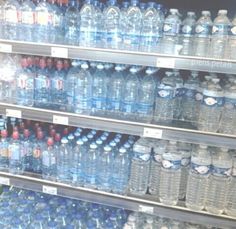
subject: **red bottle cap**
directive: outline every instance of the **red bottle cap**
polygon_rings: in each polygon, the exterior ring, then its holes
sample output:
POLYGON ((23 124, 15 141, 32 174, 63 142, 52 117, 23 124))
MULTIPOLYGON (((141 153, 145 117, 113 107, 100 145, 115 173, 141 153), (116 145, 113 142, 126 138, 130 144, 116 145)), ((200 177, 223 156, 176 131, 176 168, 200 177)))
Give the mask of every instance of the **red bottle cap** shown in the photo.
POLYGON ((7 130, 1 130, 1 136, 2 138, 6 138, 8 135, 8 134, 7 130))
POLYGON ((12 138, 15 140, 19 139, 19 132, 17 131, 13 131, 12 138))
POLYGON ((29 129, 24 129, 23 133, 24 135, 24 137, 28 138, 30 136, 30 132, 29 129))
POLYGON ((47 141, 47 145, 50 146, 51 146, 55 143, 54 142, 53 138, 49 137, 47 141))

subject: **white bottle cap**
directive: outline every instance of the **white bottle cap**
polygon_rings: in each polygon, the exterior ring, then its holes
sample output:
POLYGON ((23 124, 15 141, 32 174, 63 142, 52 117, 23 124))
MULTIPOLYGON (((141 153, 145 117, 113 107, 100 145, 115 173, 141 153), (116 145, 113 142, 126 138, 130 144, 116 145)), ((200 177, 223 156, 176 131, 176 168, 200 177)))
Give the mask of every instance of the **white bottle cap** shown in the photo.
POLYGON ((218 15, 227 15, 228 11, 223 9, 218 11, 218 15))
POLYGON ((211 15, 210 11, 202 11, 202 15, 206 16, 210 16, 211 15))
POLYGON ((207 149, 207 146, 205 145, 199 145, 199 148, 203 149, 207 149))
POLYGON ((179 13, 178 9, 172 9, 174 8, 170 9, 170 13, 174 14, 178 14, 179 13))
POLYGON ((190 11, 186 13, 188 14, 186 15, 191 16, 195 16, 195 12, 190 11))

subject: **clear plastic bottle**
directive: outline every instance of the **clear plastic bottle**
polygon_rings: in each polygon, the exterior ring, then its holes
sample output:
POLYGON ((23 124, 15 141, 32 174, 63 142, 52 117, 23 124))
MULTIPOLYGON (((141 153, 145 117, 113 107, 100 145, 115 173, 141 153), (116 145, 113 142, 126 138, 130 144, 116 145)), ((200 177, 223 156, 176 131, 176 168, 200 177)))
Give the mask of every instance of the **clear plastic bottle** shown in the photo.
POLYGON ((181 25, 181 21, 179 15, 179 13, 177 9, 170 9, 169 14, 165 19, 163 29, 163 36, 162 40, 161 45, 162 46, 161 53, 170 54, 178 54, 177 52, 178 38, 180 30, 181 25))
POLYGON ((150 147, 144 146, 136 142, 134 146, 133 147, 133 156, 131 162, 130 176, 129 183, 129 190, 131 194, 140 195, 145 195, 147 191, 148 185, 148 181, 150 165, 150 161, 151 155, 150 156, 151 151, 150 147))
POLYGON ((225 58, 234 59, 235 61, 236 57, 236 16, 235 16, 232 21, 231 26, 229 32, 229 40, 228 45, 226 49, 225 58))
POLYGON ((207 56, 209 52, 210 42, 212 27, 213 21, 212 23, 211 17, 211 13, 208 11, 202 11, 202 15, 198 20, 196 23, 195 29, 194 44, 194 50, 193 54, 197 56, 207 56))
POLYGON ((23 139, 21 141, 22 148, 24 160, 23 158, 23 164, 24 170, 29 172, 32 171, 32 159, 33 153, 32 142, 30 138, 30 133, 29 129, 24 129, 23 134, 23 139))
POLYGON ((178 152, 177 146, 177 142, 173 141, 170 141, 167 146, 165 153, 162 154, 162 164, 160 176, 160 183, 159 196, 161 203, 168 205, 176 205, 178 201, 180 184, 181 178, 181 160, 182 156, 180 152, 178 152))
POLYGON ((183 20, 181 28, 180 43, 183 46, 181 50, 181 55, 191 55, 193 52, 193 43, 194 31, 196 20, 196 16, 194 12, 189 11, 188 13, 187 11, 187 17, 183 20))
POLYGON ((229 187, 231 175, 232 162, 232 158, 226 148, 220 148, 213 154, 212 161, 212 171, 209 177, 209 181, 208 183, 206 197, 205 208, 208 212, 219 215, 223 213, 229 191, 229 187))
POLYGON ((185 203, 187 207, 187 208, 198 211, 202 210, 205 206, 205 199, 206 195, 209 176, 209 175, 211 171, 211 165, 212 161, 210 152, 209 151, 205 145, 199 145, 198 147, 194 148, 192 154, 191 158, 191 162, 188 179, 187 186, 186 195, 186 199, 185 203))
POLYGON ((224 56, 227 46, 228 42, 228 38, 230 26, 231 24, 229 19, 227 16, 227 10, 220 10, 218 11, 218 15, 215 19, 213 23, 212 32, 211 44, 210 57, 215 58, 224 58, 224 56))
POLYGON ((1 130, 0 149, 0 168, 3 169, 8 168, 9 166, 9 155, 8 150, 9 142, 7 136, 8 138, 8 134, 7 130, 3 129, 4 130, 1 130))

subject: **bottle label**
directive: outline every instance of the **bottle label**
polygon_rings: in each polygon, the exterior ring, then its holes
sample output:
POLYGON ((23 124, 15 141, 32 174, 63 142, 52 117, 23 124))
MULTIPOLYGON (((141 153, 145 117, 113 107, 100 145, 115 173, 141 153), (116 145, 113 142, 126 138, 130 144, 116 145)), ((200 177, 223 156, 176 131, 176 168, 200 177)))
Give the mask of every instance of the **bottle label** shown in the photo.
POLYGON ((160 97, 166 99, 172 99, 174 96, 174 91, 173 90, 163 89, 157 89, 157 97, 160 97))
POLYGON ((147 115, 151 115, 153 110, 153 105, 151 104, 147 104, 141 103, 137 105, 138 110, 137 108, 139 114, 147 115))
POLYGON ((101 109, 105 109, 104 102, 105 104, 105 99, 103 98, 93 98, 92 103, 93 108, 103 110, 101 109))
POLYGON ((48 90, 50 87, 50 83, 49 79, 44 76, 37 75, 39 76, 35 78, 35 85, 37 89, 47 88, 48 90))
POLYGON ((52 23, 52 18, 51 14, 50 14, 47 12, 37 12, 36 15, 36 23, 43 26, 51 25, 52 23))
POLYGON ((75 105, 77 109, 82 110, 91 109, 91 100, 86 98, 76 97, 75 98, 75 105))
POLYGON ((222 97, 211 97, 204 95, 203 97, 203 101, 202 103, 207 106, 214 107, 222 107, 224 104, 224 98, 222 97))
POLYGON ((6 157, 7 159, 9 155, 8 151, 8 147, 1 147, 0 150, 0 156, 2 157, 6 157))
POLYGON ((23 11, 21 14, 21 20, 23 24, 26 24, 31 25, 35 24, 35 16, 34 12, 30 11, 23 11))
POLYGON ((163 32, 166 36, 167 35, 174 36, 178 34, 180 29, 180 24, 172 23, 164 23, 163 32))
POLYGON ((124 44, 134 46, 139 46, 140 38, 140 36, 133 34, 129 34, 125 36, 124 39, 124 44))
POLYGON ((8 151, 10 159, 15 160, 20 160, 20 147, 18 146, 10 146, 9 149, 9 153, 8 151))
POLYGON ((231 26, 230 31, 230 35, 232 36, 236 36, 236 26, 231 26))
POLYGON ((17 80, 17 87, 21 89, 25 89, 27 84, 27 79, 24 77, 18 77, 17 80))
POLYGON ((176 170, 180 169, 181 167, 181 160, 169 160, 163 159, 162 162, 162 167, 167 169, 176 170))
POLYGON ((53 89, 59 90, 63 90, 64 88, 64 80, 58 79, 52 79, 51 81, 51 85, 53 89))
POLYGON ((202 25, 197 25, 195 29, 195 33, 199 36, 204 37, 206 37, 210 35, 212 30, 212 26, 207 24, 200 24, 202 25))
POLYGON ((213 166, 212 170, 212 174, 217 175, 215 176, 229 177, 231 174, 231 168, 218 168, 220 167, 213 166))
POLYGON ((120 109, 120 101, 118 100, 110 100, 110 110, 112 110, 119 111, 120 109))
POLYGON ((194 31, 193 26, 187 25, 183 25, 181 29, 181 32, 184 36, 189 37, 194 34, 194 31))
POLYGON ((40 158, 41 156, 41 149, 38 147, 36 147, 33 151, 33 157, 36 158, 40 158))
POLYGON ((113 31, 115 32, 107 32, 106 35, 106 40, 108 44, 114 44, 114 45, 119 43, 120 41, 121 43, 121 37, 119 35, 118 31, 113 31))
MULTIPOLYGON (((47 167, 51 166, 50 165, 50 163, 49 156, 43 156, 42 160, 42 164, 47 167)), ((46 152, 46 154, 47 154, 47 153, 46 152)))
POLYGON ((151 157, 149 153, 139 153, 135 152, 134 154, 134 158, 139 159, 137 160, 145 161, 145 162, 150 160, 150 156, 151 157))
POLYGON ((229 33, 229 29, 230 31, 229 25, 221 24, 217 24, 219 25, 214 25, 212 28, 212 35, 228 35, 229 33))
POLYGON ((194 173, 202 175, 208 175, 211 171, 211 165, 202 165, 196 164, 192 162, 191 163, 191 169, 194 173))
POLYGON ((62 16, 60 15, 55 14, 51 16, 52 18, 52 25, 55 27, 60 27, 62 23, 62 16))
POLYGON ((56 157, 55 156, 51 156, 51 165, 56 165, 56 157))
POLYGON ((18 23, 19 19, 19 14, 16 10, 10 9, 9 9, 5 11, 5 21, 9 23, 18 23))
POLYGON ((96 40, 95 33, 91 31, 87 28, 82 28, 79 33, 79 40, 81 43, 82 44, 84 43, 88 44, 86 43, 93 44, 96 40))
POLYGON ((224 107, 228 110, 231 110, 236 109, 236 99, 225 98, 225 103, 224 107))
POLYGON ((132 102, 123 102, 122 107, 122 112, 129 113, 134 113, 135 109, 134 111, 134 103, 132 102))

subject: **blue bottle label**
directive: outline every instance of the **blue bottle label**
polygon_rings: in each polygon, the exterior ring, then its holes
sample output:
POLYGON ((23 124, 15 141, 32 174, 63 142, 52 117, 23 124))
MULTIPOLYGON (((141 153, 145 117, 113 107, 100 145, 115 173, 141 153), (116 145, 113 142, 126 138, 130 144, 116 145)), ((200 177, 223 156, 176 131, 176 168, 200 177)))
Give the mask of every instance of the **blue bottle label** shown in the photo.
POLYGON ((86 98, 83 98, 79 97, 81 98, 76 97, 75 100, 75 106, 80 109, 91 109, 91 100, 86 98))
POLYGON ((224 98, 222 97, 212 97, 211 95, 211 97, 204 95, 203 94, 203 98, 202 103, 207 106, 212 107, 222 107, 224 104, 224 98))
POLYGON ((206 37, 210 35, 212 30, 212 26, 207 24, 199 24, 201 25, 197 25, 195 29, 195 33, 199 36, 202 37, 206 37))
POLYGON ((230 176, 232 171, 231 172, 231 168, 222 168, 214 166, 213 166, 212 170, 212 174, 213 174, 217 176, 228 177, 230 176))
POLYGON ((208 175, 211 171, 211 165, 202 165, 196 164, 192 162, 191 163, 191 171, 196 174, 204 175, 208 175))
POLYGON ((140 38, 140 36, 133 34, 127 34, 124 39, 124 43, 127 45, 135 46, 139 46, 140 38))
POLYGON ((163 33, 166 35, 174 36, 178 34, 180 29, 180 24, 174 23, 169 23, 165 22, 164 25, 163 29, 163 33))
POLYGON ((151 157, 149 153, 141 153, 135 152, 134 154, 134 158, 139 160, 144 161, 146 162, 150 160, 150 156, 151 157))
POLYGON ((134 103, 132 102, 123 102, 122 107, 122 112, 129 113, 134 113, 135 112, 134 107, 134 103))
POLYGON ((64 88, 64 80, 60 79, 52 79, 51 81, 51 85, 52 89, 59 90, 63 90, 64 88))
POLYGON ((9 149, 9 157, 13 160, 20 160, 20 147, 18 146, 10 146, 9 149))
POLYGON ((219 25, 214 25, 212 28, 212 35, 228 35, 229 33, 230 28, 229 25, 221 24, 217 24, 219 25))
POLYGON ((109 104, 110 102, 110 110, 112 110, 119 111, 120 109, 120 101, 118 100, 113 100, 111 98, 109 104))
POLYGON ((193 35, 194 33, 194 27, 189 25, 183 25, 181 29, 181 34, 185 36, 185 37, 189 37, 193 35))
POLYGON ((93 98, 92 104, 93 106, 93 108, 97 109, 101 109, 99 110, 104 109, 107 108, 103 105, 105 105, 105 100, 106 102, 105 98, 93 98))
POLYGON ((236 99, 225 98, 225 103, 224 107, 228 110, 236 109, 236 99))
POLYGON ((234 25, 235 26, 231 26, 230 31, 230 35, 232 36, 236 36, 236 26, 234 25))
POLYGON ((181 168, 181 160, 169 160, 163 159, 162 162, 162 167, 166 169, 177 170, 181 168))
POLYGON ((151 115, 153 110, 153 106, 154 105, 150 104, 141 103, 137 105, 137 110, 139 114, 147 115, 151 115))

